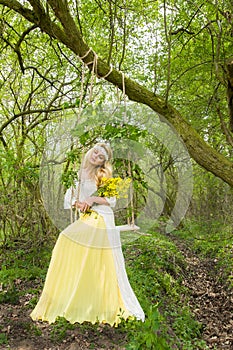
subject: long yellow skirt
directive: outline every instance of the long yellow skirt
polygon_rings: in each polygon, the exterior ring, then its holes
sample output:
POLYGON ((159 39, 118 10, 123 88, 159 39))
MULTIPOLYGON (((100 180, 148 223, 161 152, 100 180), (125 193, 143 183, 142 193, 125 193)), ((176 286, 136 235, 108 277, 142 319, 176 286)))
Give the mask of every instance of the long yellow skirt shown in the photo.
POLYGON ((57 317, 64 317, 71 323, 88 321, 92 323, 98 322, 113 325, 118 325, 122 318, 126 319, 131 315, 126 309, 124 305, 118 284, 112 249, 109 246, 107 232, 104 220, 101 216, 94 212, 90 215, 85 215, 70 225, 60 234, 53 251, 43 290, 40 298, 35 308, 30 315, 33 320, 40 320, 52 323, 56 321, 57 317))

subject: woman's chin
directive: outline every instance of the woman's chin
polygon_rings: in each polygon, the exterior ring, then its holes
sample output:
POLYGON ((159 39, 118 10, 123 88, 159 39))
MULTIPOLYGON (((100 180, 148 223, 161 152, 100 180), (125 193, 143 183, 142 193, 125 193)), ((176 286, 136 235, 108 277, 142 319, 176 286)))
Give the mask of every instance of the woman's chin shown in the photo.
POLYGON ((96 167, 97 165, 95 161, 90 161, 90 163, 91 165, 96 167))

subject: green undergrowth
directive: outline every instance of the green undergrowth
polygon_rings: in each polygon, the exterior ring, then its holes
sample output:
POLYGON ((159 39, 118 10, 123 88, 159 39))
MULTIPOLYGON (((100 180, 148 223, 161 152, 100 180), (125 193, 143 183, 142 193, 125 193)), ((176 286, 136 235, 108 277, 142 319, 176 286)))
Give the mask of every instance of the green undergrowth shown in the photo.
POLYGON ((21 247, 20 249, 8 248, 1 249, 1 257, 0 262, 1 266, 0 275, 1 286, 0 297, 0 303, 18 304, 20 297, 26 293, 37 293, 39 285, 41 287, 45 278, 50 258, 52 247, 48 248, 42 247, 39 249, 25 250, 21 247), (21 285, 25 285, 25 282, 28 286, 27 290, 21 289, 21 285))
MULTIPOLYGON (((146 315, 145 322, 133 320, 122 321, 118 327, 114 328, 115 335, 121 333, 125 348, 129 350, 146 349, 168 350, 177 349, 189 350, 208 349, 201 339, 201 325, 195 320, 188 307, 188 298, 186 294, 186 290, 182 284, 183 275, 185 267, 185 261, 182 255, 166 235, 154 232, 149 236, 141 236, 136 240, 123 246, 128 276, 132 287, 146 315)), ((9 249, 2 252, 2 269, 0 273, 0 278, 2 285, 0 296, 0 303, 17 304, 20 298, 29 293, 32 297, 25 307, 31 309, 35 306, 42 288, 51 255, 52 245, 49 247, 42 247, 38 250, 33 249, 26 252, 22 249, 16 250, 9 249)), ((63 319, 60 319, 50 327, 50 338, 52 342, 58 343, 66 338, 70 330, 78 327, 79 331, 87 332, 86 325, 71 325, 63 319)), ((88 325, 88 332, 98 335, 98 325, 88 325)), ((40 332, 32 332, 40 337, 40 332)), ((7 341, 4 337, 3 341, 7 341)))
POLYGON ((160 350, 173 349, 207 349, 206 345, 201 339, 201 325, 195 320, 188 307, 187 301, 186 290, 182 284, 183 275, 186 264, 182 255, 174 244, 164 235, 155 232, 151 232, 151 236, 142 237, 132 244, 124 246, 124 253, 127 263, 127 272, 132 286, 146 315, 145 323, 134 321, 125 325, 129 333, 129 344, 127 349, 156 349, 160 350))
POLYGON ((221 222, 212 220, 210 221, 203 221, 186 220, 182 229, 177 230, 175 233, 177 236, 185 240, 195 253, 204 258, 209 258, 213 260, 215 264, 217 269, 221 268, 222 274, 223 282, 228 282, 232 288, 233 286, 233 273, 232 275, 233 267, 233 229, 231 225, 227 225, 221 222))

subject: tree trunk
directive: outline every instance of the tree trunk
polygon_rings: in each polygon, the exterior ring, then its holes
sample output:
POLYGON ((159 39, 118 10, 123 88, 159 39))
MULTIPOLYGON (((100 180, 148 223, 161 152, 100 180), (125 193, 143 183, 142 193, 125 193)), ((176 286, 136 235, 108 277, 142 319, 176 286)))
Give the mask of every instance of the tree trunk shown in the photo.
POLYGON ((191 156, 194 160, 208 171, 212 172, 216 176, 220 178, 231 186, 233 186, 233 163, 207 144, 199 135, 196 131, 180 114, 173 106, 166 104, 165 100, 129 78, 123 78, 122 73, 114 69, 110 70, 110 68, 104 61, 97 57, 96 53, 90 49, 83 39, 72 17, 69 12, 66 1, 58 0, 47 0, 54 12, 56 17, 62 25, 62 28, 50 20, 50 16, 46 13, 38 0, 29 0, 33 7, 33 11, 23 6, 15 0, 0 0, 0 3, 14 10, 31 22, 36 24, 40 27, 42 31, 61 42, 73 51, 79 58, 83 56, 83 61, 91 71, 93 65, 94 59, 98 59, 95 69, 97 76, 104 77, 108 81, 122 90, 123 88, 123 79, 125 83, 125 92, 129 99, 146 105, 166 120, 172 125, 183 140, 191 156))
POLYGON ((229 123, 230 129, 233 133, 233 58, 232 58, 228 60, 226 64, 227 72, 227 78, 228 82, 227 93, 228 102, 229 114, 229 123))

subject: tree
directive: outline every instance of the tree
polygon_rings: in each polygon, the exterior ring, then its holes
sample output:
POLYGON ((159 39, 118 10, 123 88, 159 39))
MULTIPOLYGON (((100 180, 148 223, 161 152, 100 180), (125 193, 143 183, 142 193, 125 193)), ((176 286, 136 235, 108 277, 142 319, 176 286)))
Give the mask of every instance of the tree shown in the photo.
MULTIPOLYGON (((3 7, 3 16, 12 10, 34 25, 29 28, 42 38, 44 32, 53 40, 61 43, 81 59, 89 69, 94 71, 98 77, 104 77, 107 81, 123 90, 123 79, 125 83, 125 91, 130 100, 145 104, 167 121, 173 125, 183 140, 192 158, 200 165, 232 186, 233 182, 233 162, 229 159, 230 147, 225 147, 224 153, 218 149, 209 137, 213 115, 219 115, 221 127, 228 143, 232 142, 232 136, 226 124, 226 113, 227 101, 223 103, 223 91, 228 94, 229 114, 232 118, 232 67, 233 63, 230 57, 230 44, 232 40, 232 6, 231 2, 218 1, 214 3, 210 0, 205 4, 197 0, 193 2, 187 1, 160 1, 146 4, 136 0, 132 2, 110 1, 106 3, 104 1, 79 3, 71 1, 53 0, 44 1, 32 0, 19 2, 15 0, 0 0, 3 7), (191 102, 194 92, 196 101, 199 93, 200 99, 199 105, 208 102, 212 110, 210 114, 206 105, 205 115, 199 115, 204 131, 196 129, 196 119, 188 116, 188 111, 181 107, 180 112, 176 106, 180 106, 179 95, 175 90, 175 86, 181 94, 187 87, 190 76, 194 81, 183 98, 187 100, 187 96, 191 102), (148 80, 147 87, 136 81, 137 75, 134 71, 139 57, 133 55, 137 51, 132 49, 138 40, 145 50, 142 81, 148 80), (147 36, 153 29, 156 39, 147 47, 147 36), (122 72, 123 68, 132 78, 124 77, 122 72), (200 85, 195 80, 198 76, 202 80, 200 85), (119 69, 111 68, 110 64, 118 65, 119 69), (152 72, 153 68, 154 80, 148 78, 152 72), (98 38, 96 34, 95 26, 98 26, 98 38), (104 56, 101 60, 98 55, 104 56), (191 62, 187 63, 188 56, 191 62), (212 81, 207 80, 208 75, 212 81), (203 57, 206 49, 207 54, 203 57), (40 35, 37 28, 41 30, 40 35)), ((20 48, 28 32, 24 31, 20 39, 13 48, 18 56, 20 65, 23 71, 23 61, 20 55, 20 48)), ((4 27, 1 33, 4 37, 4 27)), ((12 28, 16 30, 13 23, 12 28)))

